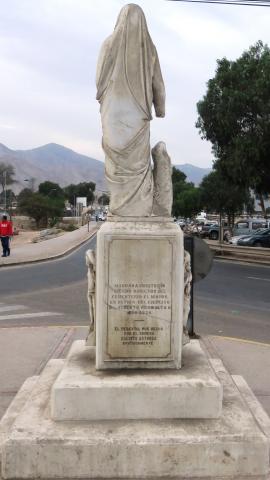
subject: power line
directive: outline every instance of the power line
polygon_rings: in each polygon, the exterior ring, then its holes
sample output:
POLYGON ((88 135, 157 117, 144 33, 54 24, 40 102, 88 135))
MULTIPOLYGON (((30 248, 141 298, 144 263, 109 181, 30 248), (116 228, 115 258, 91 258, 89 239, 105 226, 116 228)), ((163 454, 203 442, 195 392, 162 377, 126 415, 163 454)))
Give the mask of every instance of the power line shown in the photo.
POLYGON ((265 1, 259 0, 169 0, 172 1, 179 1, 187 3, 211 3, 220 4, 235 5, 239 5, 256 6, 269 7, 270 5, 270 0, 263 0, 265 1))
POLYGON ((270 0, 263 0, 265 1, 259 0, 168 0, 171 1, 177 1, 185 3, 199 3, 204 4, 202 3, 209 4, 213 4, 230 5, 247 6, 266 7, 270 7, 270 0))

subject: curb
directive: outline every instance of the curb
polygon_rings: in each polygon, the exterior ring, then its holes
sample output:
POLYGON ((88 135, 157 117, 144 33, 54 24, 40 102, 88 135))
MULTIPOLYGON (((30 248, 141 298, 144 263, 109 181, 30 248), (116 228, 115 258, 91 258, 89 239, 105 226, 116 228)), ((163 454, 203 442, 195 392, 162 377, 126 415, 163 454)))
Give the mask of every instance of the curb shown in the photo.
POLYGON ((92 232, 89 237, 85 238, 84 239, 79 241, 74 245, 63 252, 53 255, 49 256, 45 258, 35 259, 23 261, 18 261, 13 263, 1 264, 0 265, 0 269, 3 267, 14 267, 22 265, 27 265, 37 263, 41 263, 43 262, 56 260, 66 256, 74 251, 88 241, 97 233, 98 229, 98 228, 92 232))
MULTIPOLYGON (((229 255, 224 254, 226 250, 226 246, 223 246, 223 251, 216 246, 208 244, 209 248, 214 254, 214 258, 227 261, 233 261, 243 263, 248 263, 258 265, 270 266, 270 254, 268 258, 262 259, 255 255, 254 256, 250 255, 239 256, 238 252, 236 251, 232 253, 231 250, 229 255)), ((90 236, 81 240, 71 247, 67 249, 63 252, 43 258, 23 261, 19 261, 12 263, 0 264, 0 269, 3 267, 13 267, 23 265, 27 265, 35 263, 43 263, 41 262, 56 260, 68 255, 88 241, 96 234, 99 228, 97 227, 90 235, 90 236)), ((265 252, 266 254, 269 252, 265 252)))
POLYGON ((208 244, 210 249, 214 254, 214 258, 227 261, 235 261, 243 263, 251 263, 255 265, 259 265, 270 266, 270 249, 263 248, 257 249, 246 247, 233 247, 229 245, 218 245, 208 244))
POLYGON ((256 266, 256 265, 259 266, 269 267, 270 266, 270 262, 269 261, 265 261, 257 260, 254 258, 248 258, 244 259, 240 257, 234 256, 236 257, 230 256, 232 257, 220 255, 214 255, 215 260, 219 260, 227 262, 235 262, 245 264, 250 264, 256 266))

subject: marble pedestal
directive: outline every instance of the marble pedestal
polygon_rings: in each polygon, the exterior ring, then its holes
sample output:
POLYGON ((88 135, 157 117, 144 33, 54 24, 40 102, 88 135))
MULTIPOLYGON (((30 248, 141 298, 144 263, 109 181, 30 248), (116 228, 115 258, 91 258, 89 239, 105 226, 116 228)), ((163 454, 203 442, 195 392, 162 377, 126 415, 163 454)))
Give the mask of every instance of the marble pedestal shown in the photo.
MULTIPOLYGON (((62 360, 50 360, 40 377, 28 380, 18 394, 0 423, 0 446, 2 469, 2 479, 63 480, 71 479, 166 480, 202 479, 247 480, 267 480, 269 471, 269 453, 270 421, 241 377, 230 377, 219 360, 211 360, 212 367, 223 386, 224 394, 222 413, 218 419, 165 419, 81 421, 54 421, 51 416, 51 399, 53 385, 57 385, 57 379, 66 366, 62 360)), ((78 410, 83 408, 81 398, 76 404, 78 410)))
POLYGON ((97 237, 96 276, 96 369, 148 368, 181 368, 181 359, 183 322, 183 279, 184 275, 183 256, 183 234, 180 228, 167 218, 152 217, 133 221, 108 221, 100 228, 97 237))
POLYGON ((222 386, 206 356, 197 340, 194 340, 183 348, 183 366, 181 370, 133 370, 128 372, 124 370, 115 372, 109 371, 104 372, 96 371, 95 366, 95 349, 91 347, 86 347, 83 341, 74 342, 65 365, 53 386, 51 398, 52 418, 57 421, 68 420, 115 420, 141 419, 194 418, 217 418, 221 415, 222 403, 222 386))

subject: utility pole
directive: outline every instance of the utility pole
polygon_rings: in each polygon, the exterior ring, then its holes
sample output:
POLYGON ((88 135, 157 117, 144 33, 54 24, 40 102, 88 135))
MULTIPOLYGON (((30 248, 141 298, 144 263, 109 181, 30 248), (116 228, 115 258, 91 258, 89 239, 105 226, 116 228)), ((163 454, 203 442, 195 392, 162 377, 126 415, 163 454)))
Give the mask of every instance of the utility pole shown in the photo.
POLYGON ((7 172, 5 171, 3 172, 4 178, 4 210, 6 214, 7 203, 6 188, 6 176, 7 172))

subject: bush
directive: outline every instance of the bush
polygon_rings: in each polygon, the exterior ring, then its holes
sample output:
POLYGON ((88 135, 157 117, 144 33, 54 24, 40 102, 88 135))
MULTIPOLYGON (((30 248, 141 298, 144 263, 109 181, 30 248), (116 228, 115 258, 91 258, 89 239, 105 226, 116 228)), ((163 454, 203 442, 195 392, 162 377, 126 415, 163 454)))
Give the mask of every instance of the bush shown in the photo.
POLYGON ((79 228, 77 225, 73 224, 61 224, 61 227, 63 231, 70 232, 75 230, 79 228))

